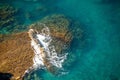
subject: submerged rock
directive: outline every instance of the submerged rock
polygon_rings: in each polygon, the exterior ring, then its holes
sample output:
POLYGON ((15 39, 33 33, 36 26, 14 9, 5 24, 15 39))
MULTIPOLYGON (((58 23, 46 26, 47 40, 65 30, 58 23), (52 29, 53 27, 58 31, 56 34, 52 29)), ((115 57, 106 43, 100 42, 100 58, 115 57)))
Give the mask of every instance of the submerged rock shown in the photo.
POLYGON ((11 17, 17 13, 17 9, 14 8, 9 5, 3 5, 5 6, 0 6, 0 13, 1 11, 0 16, 0 20, 4 20, 7 19, 11 17))
POLYGON ((17 13, 17 9, 16 9, 9 5, 0 5, 0 29, 1 29, 11 24, 12 23, 13 25, 13 22, 16 22, 14 15, 17 13))
POLYGON ((0 34, 7 34, 17 32, 15 31, 19 32, 24 29, 26 28, 24 27, 23 24, 20 23, 20 20, 18 16, 20 16, 19 13, 19 9, 7 4, 5 5, 0 5, 0 34))

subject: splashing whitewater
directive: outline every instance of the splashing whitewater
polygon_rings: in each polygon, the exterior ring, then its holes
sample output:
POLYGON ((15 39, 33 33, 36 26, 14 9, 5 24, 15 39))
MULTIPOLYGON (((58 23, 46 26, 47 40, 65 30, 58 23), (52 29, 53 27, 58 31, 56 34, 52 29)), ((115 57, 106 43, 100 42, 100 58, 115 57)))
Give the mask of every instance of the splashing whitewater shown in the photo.
POLYGON ((37 30, 33 29, 30 29, 29 32, 28 32, 31 39, 31 47, 33 48, 35 55, 33 59, 34 64, 33 65, 33 66, 29 68, 29 69, 25 71, 25 74, 30 72, 31 70, 36 69, 45 69, 46 67, 45 62, 44 64, 44 59, 47 59, 51 65, 52 65, 60 69, 61 67, 62 69, 62 65, 64 61, 67 57, 67 52, 66 54, 62 56, 58 56, 56 50, 55 51, 55 46, 51 44, 52 39, 50 35, 50 31, 48 27, 44 24, 41 24, 44 26, 40 34, 37 30))

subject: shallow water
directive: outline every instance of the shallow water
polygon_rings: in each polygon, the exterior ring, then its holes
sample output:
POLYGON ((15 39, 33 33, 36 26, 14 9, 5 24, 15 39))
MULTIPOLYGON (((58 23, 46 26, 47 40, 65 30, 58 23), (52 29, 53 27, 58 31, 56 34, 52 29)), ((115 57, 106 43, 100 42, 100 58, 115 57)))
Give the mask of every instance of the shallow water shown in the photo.
POLYGON ((68 66, 66 67, 65 65, 65 69, 69 72, 65 75, 61 76, 57 76, 53 75, 47 71, 36 71, 31 74, 31 80, 39 80, 38 77, 42 78, 42 80, 120 80, 120 31, 120 1, 118 0, 18 0, 20 1, 16 0, 12 1, 1 1, 0 0, 1 4, 7 3, 12 5, 18 8, 22 11, 19 12, 19 18, 22 24, 28 25, 39 20, 48 15, 57 13, 59 14, 63 14, 77 21, 81 24, 81 27, 77 27, 77 28, 81 28, 83 31, 83 36, 82 40, 76 39, 73 40, 71 46, 71 54, 68 54, 74 56, 71 58, 73 62, 68 66), (29 19, 25 16, 28 14, 32 15, 29 19), (32 77, 37 75, 37 78, 32 77))

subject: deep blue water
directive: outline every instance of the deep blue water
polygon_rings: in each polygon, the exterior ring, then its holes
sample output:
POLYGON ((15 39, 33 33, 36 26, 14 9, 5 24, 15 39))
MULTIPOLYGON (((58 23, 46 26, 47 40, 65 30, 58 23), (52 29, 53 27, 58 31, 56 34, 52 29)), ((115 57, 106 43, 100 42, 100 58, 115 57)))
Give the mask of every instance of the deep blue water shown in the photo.
POLYGON ((72 41, 71 48, 71 54, 69 55, 73 56, 69 59, 72 61, 71 63, 66 69, 69 73, 61 77, 55 76, 50 73, 46 71, 36 71, 30 76, 37 76, 37 78, 30 79, 35 80, 39 80, 38 77, 40 77, 44 80, 120 80, 120 1, 118 0, 35 0, 15 0, 11 1, 7 0, 9 1, 1 1, 0 0, 1 4, 7 3, 12 5, 20 9, 19 16, 22 25, 23 24, 28 25, 39 20, 48 15, 53 14, 63 14, 77 21, 81 24, 81 27, 77 27, 79 30, 79 28, 83 30, 83 38, 81 39, 75 39, 72 41), (33 15, 29 18, 26 18, 26 14, 28 14, 33 15), (41 10, 36 10, 40 8, 41 10))

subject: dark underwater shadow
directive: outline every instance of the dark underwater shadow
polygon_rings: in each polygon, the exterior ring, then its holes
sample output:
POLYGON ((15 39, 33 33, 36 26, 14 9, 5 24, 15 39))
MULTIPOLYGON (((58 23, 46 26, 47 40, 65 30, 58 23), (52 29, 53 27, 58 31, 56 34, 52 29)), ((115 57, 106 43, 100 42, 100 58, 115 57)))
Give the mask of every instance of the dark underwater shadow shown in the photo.
POLYGON ((10 80, 10 79, 13 75, 14 74, 8 73, 4 73, 0 72, 0 80, 10 80))

